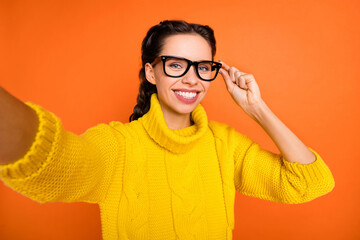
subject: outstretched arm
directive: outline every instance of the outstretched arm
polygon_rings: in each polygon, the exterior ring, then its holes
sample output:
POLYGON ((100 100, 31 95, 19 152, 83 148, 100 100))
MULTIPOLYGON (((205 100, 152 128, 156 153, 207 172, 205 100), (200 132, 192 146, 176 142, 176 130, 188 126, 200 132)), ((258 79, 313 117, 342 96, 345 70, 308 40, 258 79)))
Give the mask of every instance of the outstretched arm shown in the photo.
POLYGON ((27 152, 35 138, 38 126, 38 119, 36 113, 31 108, 21 101, 13 96, 0 86, 0 164, 9 164, 22 157, 27 152))
MULTIPOLYGON (((52 202, 56 201, 69 202, 83 201, 93 203, 99 203, 105 199, 110 185, 114 181, 122 181, 122 174, 112 174, 119 170, 122 171, 124 165, 125 141, 123 136, 110 124, 98 124, 80 135, 75 134, 64 129, 59 118, 54 114, 35 104, 29 102, 25 103, 32 111, 36 112, 37 126, 35 136, 29 138, 30 147, 24 147, 22 137, 27 134, 26 124, 30 124, 26 114, 28 110, 9 94, 5 93, 2 100, 7 98, 11 104, 5 101, 3 105, 9 110, 5 111, 8 125, 4 124, 7 121, 1 121, 7 133, 1 136, 6 146, 13 150, 4 161, 0 161, 0 179, 8 186, 14 190, 38 202, 52 202), (11 134, 20 135, 14 140, 7 141, 6 137, 13 138, 11 134), (16 152, 20 145, 21 152, 16 152), (18 106, 12 108, 13 104, 18 106)), ((10 152, 1 145, 5 153, 10 152)))
POLYGON ((234 100, 250 117, 260 124, 260 125, 271 138, 278 148, 285 159, 290 162, 298 162, 302 164, 309 164, 315 161, 316 157, 302 141, 283 123, 277 117, 270 109, 262 99, 258 85, 253 75, 241 72, 234 67, 230 67, 226 64, 222 62, 223 66, 220 72, 225 82, 227 89, 234 100))

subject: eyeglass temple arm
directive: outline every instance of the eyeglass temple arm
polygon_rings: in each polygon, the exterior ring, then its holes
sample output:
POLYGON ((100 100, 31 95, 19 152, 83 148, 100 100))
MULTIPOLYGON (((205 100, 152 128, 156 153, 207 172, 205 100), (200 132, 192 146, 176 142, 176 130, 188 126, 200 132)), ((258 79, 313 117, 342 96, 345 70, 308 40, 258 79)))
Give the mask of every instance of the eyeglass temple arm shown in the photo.
POLYGON ((221 65, 214 65, 211 67, 211 71, 213 71, 217 69, 218 66, 219 70, 222 66, 222 64, 218 63, 221 65))
POLYGON ((161 61, 161 57, 156 57, 158 58, 155 58, 153 62, 150 64, 154 66, 156 64, 160 61, 161 61))

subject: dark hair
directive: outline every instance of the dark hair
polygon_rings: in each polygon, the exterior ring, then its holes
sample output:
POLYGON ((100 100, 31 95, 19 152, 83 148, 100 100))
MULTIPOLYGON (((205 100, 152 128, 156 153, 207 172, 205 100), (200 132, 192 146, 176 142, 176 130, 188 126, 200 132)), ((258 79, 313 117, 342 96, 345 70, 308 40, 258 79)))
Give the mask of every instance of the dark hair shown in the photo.
POLYGON ((182 34, 195 33, 200 35, 208 42, 211 47, 212 51, 212 57, 214 57, 216 52, 216 43, 213 30, 209 26, 205 25, 190 23, 180 20, 166 20, 150 28, 142 42, 141 52, 142 54, 142 67, 139 73, 140 84, 139 88, 139 92, 137 98, 137 103, 129 119, 129 122, 136 120, 141 117, 149 111, 150 107, 150 99, 152 94, 157 92, 156 85, 151 84, 146 78, 145 73, 145 63, 152 63, 159 55, 162 49, 165 39, 171 35, 182 34))

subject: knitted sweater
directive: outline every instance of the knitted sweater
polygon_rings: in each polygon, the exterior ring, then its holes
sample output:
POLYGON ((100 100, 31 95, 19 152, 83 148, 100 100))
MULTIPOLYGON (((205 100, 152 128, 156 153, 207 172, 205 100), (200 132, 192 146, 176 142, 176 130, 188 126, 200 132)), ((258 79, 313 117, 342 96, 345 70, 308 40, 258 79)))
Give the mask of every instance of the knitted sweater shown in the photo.
POLYGON ((288 162, 280 155, 262 149, 248 137, 237 132, 229 126, 208 120, 203 107, 199 104, 191 114, 195 124, 184 129, 178 130, 169 129, 166 124, 156 94, 151 97, 151 107, 148 113, 138 120, 123 124, 115 121, 108 124, 101 124, 89 129, 81 135, 76 135, 64 129, 56 116, 37 105, 26 103, 37 111, 40 123, 36 138, 28 153, 21 159, 11 164, 0 166, 0 176, 6 185, 36 201, 43 203, 57 201, 69 202, 80 201, 100 204, 103 240, 126 239, 232 239, 232 230, 234 226, 234 206, 235 190, 245 195, 282 203, 293 204, 308 202, 331 191, 335 185, 333 177, 328 167, 317 153, 309 148, 316 156, 316 161, 306 165, 288 162))

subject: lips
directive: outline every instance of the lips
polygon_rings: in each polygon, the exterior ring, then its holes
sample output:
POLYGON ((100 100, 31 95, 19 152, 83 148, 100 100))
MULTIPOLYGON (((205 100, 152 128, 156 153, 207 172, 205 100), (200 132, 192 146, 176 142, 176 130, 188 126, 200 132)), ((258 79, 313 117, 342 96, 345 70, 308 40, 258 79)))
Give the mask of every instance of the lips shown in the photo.
POLYGON ((174 89, 173 91, 176 97, 181 101, 188 104, 193 103, 196 101, 199 95, 200 91, 196 90, 188 89, 174 89))

